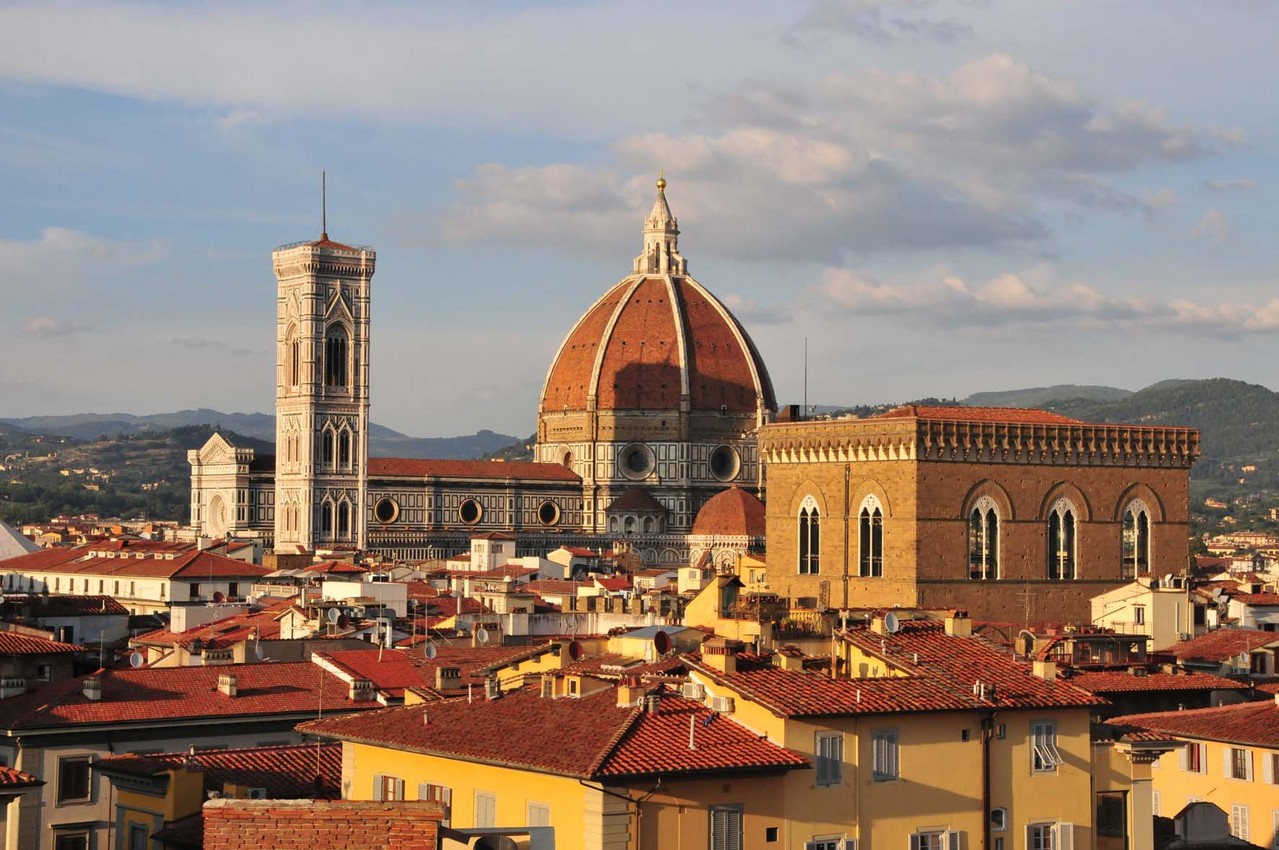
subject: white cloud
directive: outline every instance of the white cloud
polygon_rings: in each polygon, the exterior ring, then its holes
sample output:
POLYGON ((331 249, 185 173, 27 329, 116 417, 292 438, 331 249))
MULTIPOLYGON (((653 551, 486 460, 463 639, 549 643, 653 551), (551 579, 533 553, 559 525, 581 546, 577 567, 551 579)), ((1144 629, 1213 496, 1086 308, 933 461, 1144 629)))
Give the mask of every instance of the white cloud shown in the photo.
POLYGON ((1246 191, 1255 188, 1255 184, 1252 180, 1240 179, 1210 179, 1204 181, 1204 186, 1211 191, 1216 192, 1246 191))
POLYGON ((1197 238, 1206 238, 1217 244, 1221 244, 1229 240, 1231 235, 1231 229, 1228 221, 1223 213, 1216 208, 1208 210, 1202 218, 1191 231, 1191 236, 1197 238))
POLYGON ((871 42, 880 43, 909 39, 951 42, 972 37, 974 33, 972 25, 950 18, 933 16, 929 9, 938 5, 936 0, 810 0, 808 7, 783 38, 784 43, 803 46, 798 34, 812 31, 848 34, 871 42))
POLYGON ((76 334, 88 329, 81 321, 54 318, 49 316, 35 316, 24 322, 22 326, 23 333, 30 335, 44 337, 62 337, 76 334))
POLYGON ((747 326, 784 324, 793 321, 793 314, 788 306, 777 304, 761 304, 736 293, 725 293, 721 299, 725 306, 743 323, 747 326))
MULTIPOLYGON (((0 239, 0 298, 11 308, 45 309, 50 298, 78 294, 91 285, 131 272, 160 258, 165 252, 159 243, 118 243, 85 232, 63 227, 50 227, 43 230, 38 238, 31 240, 0 239)), ((88 306, 81 302, 68 307, 83 310, 88 306)))
POLYGON ((809 290, 814 300, 810 307, 820 314, 830 313, 891 318, 907 324, 922 322, 939 328, 1008 327, 1095 330, 1115 330, 1163 332, 1176 331, 1197 334, 1279 334, 1279 297, 1260 304, 1242 303, 1203 304, 1187 299, 1159 300, 1114 296, 1082 282, 1056 282, 1049 270, 1035 269, 1028 274, 1003 273, 983 283, 973 284, 951 274, 929 282, 890 282, 871 279, 847 268, 827 268, 809 290))

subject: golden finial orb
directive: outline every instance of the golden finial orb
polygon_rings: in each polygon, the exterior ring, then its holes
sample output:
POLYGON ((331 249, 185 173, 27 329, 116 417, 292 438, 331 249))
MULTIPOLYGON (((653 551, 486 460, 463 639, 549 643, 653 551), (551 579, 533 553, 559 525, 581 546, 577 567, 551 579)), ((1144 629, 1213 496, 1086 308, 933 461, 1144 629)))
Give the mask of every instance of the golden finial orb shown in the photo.
POLYGON ((664 177, 664 169, 659 169, 659 177, 656 182, 656 186, 659 191, 664 191, 667 185, 666 181, 664 177))

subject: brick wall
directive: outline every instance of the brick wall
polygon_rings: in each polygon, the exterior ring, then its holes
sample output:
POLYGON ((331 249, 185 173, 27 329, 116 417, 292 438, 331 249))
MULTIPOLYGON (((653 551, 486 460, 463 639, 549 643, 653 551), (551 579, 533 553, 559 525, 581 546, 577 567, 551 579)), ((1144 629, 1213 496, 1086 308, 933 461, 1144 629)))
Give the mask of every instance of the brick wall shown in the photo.
POLYGON ((1121 512, 1137 496, 1151 508, 1151 572, 1156 575, 1184 571, 1188 556, 1188 469, 1131 466, 897 460, 774 462, 767 467, 767 556, 769 589, 791 599, 820 599, 824 592, 833 608, 844 604, 845 559, 849 576, 847 600, 850 607, 906 606, 966 608, 977 619, 1020 622, 1024 619, 1089 621, 1089 598, 1127 582, 1121 575, 1121 512), (991 495, 1000 516, 1000 581, 972 581, 968 577, 966 516, 980 495, 991 495), (1047 580, 1047 511, 1061 494, 1071 499, 1078 511, 1076 581, 1047 580), (868 494, 874 494, 884 508, 884 577, 858 578, 858 510, 868 494), (798 575, 798 509, 806 494, 815 497, 821 509, 821 572, 818 576, 798 575))
POLYGON ((436 850, 438 828, 444 812, 439 804, 427 802, 394 802, 215 799, 207 802, 203 808, 205 822, 204 847, 208 850, 241 850, 246 847, 318 850, 436 850))

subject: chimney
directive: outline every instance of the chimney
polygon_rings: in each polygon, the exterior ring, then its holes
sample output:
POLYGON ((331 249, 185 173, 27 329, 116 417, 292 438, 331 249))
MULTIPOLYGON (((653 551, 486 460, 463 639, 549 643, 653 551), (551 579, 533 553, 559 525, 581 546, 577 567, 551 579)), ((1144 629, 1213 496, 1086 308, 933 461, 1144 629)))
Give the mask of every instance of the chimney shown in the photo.
POLYGON ((233 674, 220 674, 218 680, 218 688, 219 692, 229 697, 237 697, 237 677, 233 674))
POLYGON ((350 682, 348 695, 350 700, 354 702, 365 702, 372 701, 375 697, 376 693, 372 681, 365 679, 355 679, 350 682))
POLYGON ((625 708, 634 706, 644 698, 645 690, 638 676, 628 676, 621 681, 617 689, 617 707, 625 708))
POLYGON ((97 701, 101 699, 102 695, 102 688, 100 679, 95 676, 84 679, 83 685, 83 693, 86 699, 97 701))
POLYGON ((1033 663, 1033 674, 1038 677, 1042 678, 1051 682, 1056 680, 1056 666, 1055 662, 1047 660, 1035 660, 1033 663))
POLYGON ((792 650, 782 650, 773 654, 772 658, 772 662, 774 666, 784 670, 793 671, 803 669, 803 658, 802 653, 792 650))
POLYGON ((485 683, 485 692, 486 698, 491 701, 499 699, 503 696, 499 680, 495 677, 489 677, 485 683))
POLYGON ((957 637, 972 637, 972 620, 967 616, 966 612, 956 611, 953 616, 948 616, 945 620, 945 631, 948 636, 957 637))
POLYGON ((739 641, 717 638, 713 638, 702 646, 702 656, 705 663, 711 668, 723 673, 736 673, 737 653, 744 645, 739 641))
POLYGON ((460 668, 456 667, 447 667, 441 666, 436 669, 435 678, 435 690, 442 692, 446 692, 460 690, 462 686, 460 668))
POLYGON ((0 699, 21 695, 26 692, 26 682, 25 678, 19 677, 6 677, 0 679, 0 699))

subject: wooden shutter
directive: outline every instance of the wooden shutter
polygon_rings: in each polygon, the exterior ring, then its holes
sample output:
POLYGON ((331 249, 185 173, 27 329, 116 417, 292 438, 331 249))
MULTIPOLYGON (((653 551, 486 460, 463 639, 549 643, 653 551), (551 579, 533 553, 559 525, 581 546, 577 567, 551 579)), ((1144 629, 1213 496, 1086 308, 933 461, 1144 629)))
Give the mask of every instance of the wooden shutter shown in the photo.
POLYGON ((1233 774, 1233 767, 1232 762, 1233 752, 1233 748, 1227 746, 1223 746, 1223 775, 1227 778, 1231 778, 1233 774))
POLYGON ((911 834, 909 837, 909 846, 908 850, 921 850, 921 836, 918 834, 911 834))
POLYGON ((380 774, 375 774, 373 782, 373 795, 372 799, 375 801, 384 801, 384 776, 380 774))
POLYGON ((1262 753, 1261 756, 1263 771, 1263 782, 1269 784, 1274 784, 1276 779, 1274 769, 1275 755, 1270 753, 1262 753))
POLYGON ((711 830, 710 850, 742 850, 742 812, 740 808, 724 806, 725 807, 712 807, 710 811, 710 824, 711 830))
POLYGON ((1180 747, 1179 758, 1179 768, 1183 771, 1187 771, 1189 768, 1189 747, 1195 745, 1191 744, 1187 744, 1180 747))
POLYGON ((1053 846, 1052 850, 1074 850, 1073 846, 1074 832, 1074 824, 1063 822, 1056 824, 1053 828, 1053 846))
POLYGON ((945 833, 945 850, 963 850, 963 833, 960 831, 949 831, 945 833))

